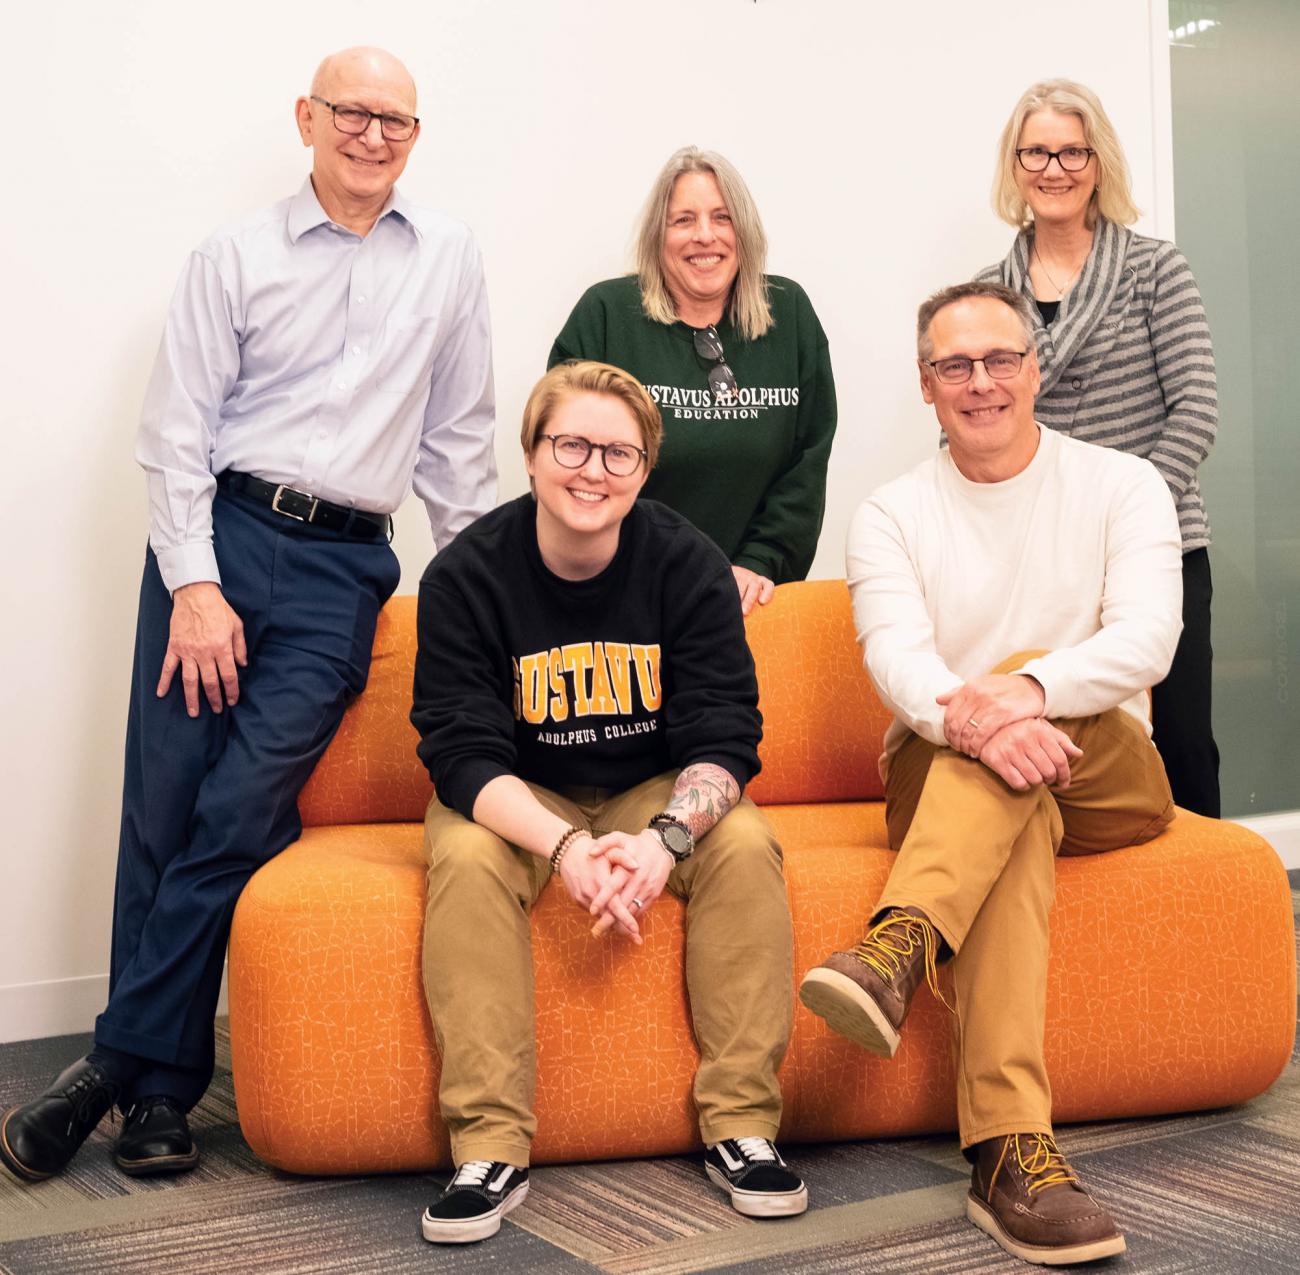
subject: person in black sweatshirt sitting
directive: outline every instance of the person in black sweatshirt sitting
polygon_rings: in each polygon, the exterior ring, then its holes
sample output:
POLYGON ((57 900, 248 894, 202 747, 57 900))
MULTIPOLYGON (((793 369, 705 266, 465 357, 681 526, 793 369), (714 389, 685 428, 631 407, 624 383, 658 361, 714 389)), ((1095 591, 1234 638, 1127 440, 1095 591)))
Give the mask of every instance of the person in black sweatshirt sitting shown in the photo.
POLYGON ((639 945, 641 921, 666 888, 688 908, 686 978, 701 1059, 694 1087, 707 1174, 749 1217, 787 1216, 805 1211, 808 1192, 773 1147, 783 1107, 776 1074, 792 1027, 792 936, 779 847, 763 815, 741 792, 759 768, 757 685, 730 565, 716 546, 678 514, 637 496, 656 458, 663 428, 657 406, 635 378, 605 363, 579 362, 555 366, 535 387, 525 408, 522 441, 533 491, 478 519, 429 565, 420 584, 413 720, 436 792, 425 819, 429 870, 423 961, 424 987, 442 1056, 440 1103, 457 1171, 421 1220, 426 1240, 461 1243, 486 1238, 527 1194, 536 1064, 529 908, 555 875, 574 903, 592 915, 594 942, 610 930, 639 945))

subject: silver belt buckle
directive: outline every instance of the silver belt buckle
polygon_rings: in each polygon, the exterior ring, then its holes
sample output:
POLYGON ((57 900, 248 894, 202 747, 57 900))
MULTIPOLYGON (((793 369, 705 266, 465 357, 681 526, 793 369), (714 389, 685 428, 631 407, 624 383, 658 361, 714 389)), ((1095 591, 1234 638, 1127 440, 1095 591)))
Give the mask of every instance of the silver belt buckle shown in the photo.
POLYGON ((298 491, 284 484, 279 484, 275 492, 271 504, 272 511, 292 519, 312 523, 319 503, 319 499, 307 493, 298 491), (311 501, 311 507, 305 515, 296 513, 281 507, 280 502, 282 497, 286 492, 292 495, 302 497, 311 501))

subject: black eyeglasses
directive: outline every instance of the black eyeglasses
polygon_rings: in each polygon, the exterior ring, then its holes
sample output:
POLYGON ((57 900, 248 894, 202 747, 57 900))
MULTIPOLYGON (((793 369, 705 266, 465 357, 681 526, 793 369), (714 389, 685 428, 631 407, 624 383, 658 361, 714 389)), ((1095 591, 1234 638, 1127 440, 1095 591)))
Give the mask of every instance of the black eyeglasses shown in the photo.
POLYGON ((335 127, 341 132, 350 135, 360 135, 366 132, 372 120, 379 119, 382 136, 389 141, 405 141, 411 138, 419 122, 418 117, 389 112, 385 113, 372 112, 358 105, 333 103, 313 94, 311 100, 325 106, 331 110, 335 127))
POLYGON ((576 470, 584 466, 593 451, 600 451, 604 469, 611 475, 620 477, 633 475, 648 457, 648 453, 643 449, 624 443, 596 444, 581 436, 569 435, 540 435, 539 439, 551 441, 554 460, 563 467, 576 470))
POLYGON ((1057 151, 1051 151, 1039 146, 1016 149, 1015 153, 1019 164, 1027 171, 1036 173, 1045 171, 1052 159, 1056 159, 1061 169, 1067 172, 1077 172, 1085 169, 1094 153, 1093 149, 1085 147, 1067 147, 1057 151))
POLYGON ((927 366, 933 369, 938 379, 947 384, 961 384, 969 380, 973 374, 974 364, 982 364, 989 377, 1000 380, 1011 379, 1018 374, 1027 351, 999 351, 990 352, 981 358, 974 358, 958 355, 934 361, 922 360, 927 366))
POLYGON ((724 360, 724 350, 716 329, 712 324, 705 328, 694 330, 694 349, 701 358, 713 361, 717 364, 708 373, 709 384, 717 400, 724 402, 738 395, 738 386, 734 373, 724 360))

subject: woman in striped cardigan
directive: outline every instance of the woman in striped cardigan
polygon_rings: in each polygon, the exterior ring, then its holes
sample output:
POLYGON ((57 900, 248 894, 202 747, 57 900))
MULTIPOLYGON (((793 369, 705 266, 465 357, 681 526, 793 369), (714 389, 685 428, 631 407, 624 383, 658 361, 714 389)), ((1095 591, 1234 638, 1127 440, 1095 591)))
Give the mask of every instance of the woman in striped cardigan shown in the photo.
POLYGON ((1178 511, 1183 542, 1184 629, 1169 676, 1153 692, 1154 735, 1178 805, 1216 818, 1219 813, 1218 754, 1211 728, 1211 681, 1209 529, 1196 470, 1213 444, 1217 425, 1217 389, 1209 329, 1197 286, 1185 259, 1173 244, 1136 234, 1127 227, 1139 216, 1130 194, 1127 166, 1117 136, 1096 95, 1076 82, 1055 80, 1032 85, 1021 97, 1002 135, 994 191, 994 210, 1019 231, 1008 256, 976 277, 1000 281, 1028 296, 1042 319, 1035 336, 1042 381, 1035 411, 1040 423, 1078 438, 1146 456, 1166 479, 1178 511))

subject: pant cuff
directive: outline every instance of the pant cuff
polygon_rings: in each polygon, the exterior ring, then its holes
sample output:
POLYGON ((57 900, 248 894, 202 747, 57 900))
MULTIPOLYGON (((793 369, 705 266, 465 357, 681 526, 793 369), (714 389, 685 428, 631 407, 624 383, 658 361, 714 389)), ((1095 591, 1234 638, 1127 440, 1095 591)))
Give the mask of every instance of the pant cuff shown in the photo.
POLYGON ((1001 1121, 995 1124, 971 1130, 961 1130, 961 1148, 964 1153, 979 1143, 991 1139, 1017 1133, 1039 1133, 1047 1135, 1053 1135, 1052 1122, 1028 1117, 1001 1121))
POLYGON ((499 1161, 520 1169, 529 1168, 530 1146, 528 1142, 520 1142, 501 1139, 477 1139, 462 1141, 452 1139, 452 1160, 457 1167, 474 1160, 499 1161))
POLYGON ((130 1054, 146 1061, 168 1066, 191 1067, 197 1068, 205 1065, 202 1056, 184 1048, 174 1040, 156 1037, 121 1027, 108 1018, 105 1013, 97 1017, 94 1028, 94 1041, 111 1049, 130 1054))
POLYGON ((890 909, 911 907, 919 909, 924 913, 951 951, 955 954, 960 950, 961 940, 956 939, 957 929, 933 904, 904 897, 891 897, 887 892, 881 899, 871 914, 872 919, 890 909))
POLYGON ((707 1147, 720 1141, 745 1137, 759 1137, 772 1141, 776 1141, 781 1122, 752 1117, 728 1117, 706 1123, 702 1118, 699 1125, 701 1137, 707 1147))

